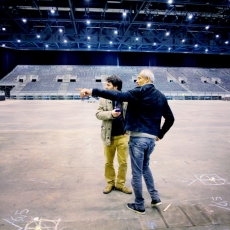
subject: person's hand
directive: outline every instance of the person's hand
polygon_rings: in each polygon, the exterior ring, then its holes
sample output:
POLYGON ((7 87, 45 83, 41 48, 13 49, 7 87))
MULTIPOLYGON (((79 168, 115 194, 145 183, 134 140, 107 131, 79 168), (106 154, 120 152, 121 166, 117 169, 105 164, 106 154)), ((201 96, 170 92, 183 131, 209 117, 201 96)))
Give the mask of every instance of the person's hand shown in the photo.
POLYGON ((156 141, 159 141, 161 139, 157 137, 156 136, 156 141))
POLYGON ((83 98, 89 96, 91 96, 92 92, 92 90, 91 89, 81 88, 76 88, 76 90, 80 90, 80 97, 83 98))
POLYGON ((113 111, 112 109, 112 113, 111 111, 113 117, 117 117, 122 113, 120 112, 116 112, 115 109, 113 111))

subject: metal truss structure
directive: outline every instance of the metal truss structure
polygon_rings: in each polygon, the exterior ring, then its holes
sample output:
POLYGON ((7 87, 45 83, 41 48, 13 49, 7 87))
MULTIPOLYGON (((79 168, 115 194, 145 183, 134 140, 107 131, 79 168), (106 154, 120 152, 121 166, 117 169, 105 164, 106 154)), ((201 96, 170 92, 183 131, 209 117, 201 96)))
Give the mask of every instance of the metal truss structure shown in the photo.
POLYGON ((166 0, 147 0, 145 1, 135 0, 38 0, 0 0, 0 46, 20 50, 63 50, 112 51, 145 52, 166 52, 191 53, 230 54, 230 0, 174 0, 170 1, 166 0))

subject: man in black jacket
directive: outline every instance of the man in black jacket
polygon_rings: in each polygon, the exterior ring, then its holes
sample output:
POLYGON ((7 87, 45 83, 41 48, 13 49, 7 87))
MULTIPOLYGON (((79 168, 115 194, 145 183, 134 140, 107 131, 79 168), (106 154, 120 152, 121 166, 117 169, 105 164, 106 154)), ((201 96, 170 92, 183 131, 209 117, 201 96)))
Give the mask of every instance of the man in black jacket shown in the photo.
POLYGON ((144 199, 142 195, 142 175, 143 175, 147 188, 152 200, 151 204, 153 208, 161 204, 158 192, 155 188, 154 181, 149 165, 150 155, 154 151, 155 142, 163 138, 166 132, 170 129, 174 122, 174 117, 166 98, 163 94, 154 87, 153 83, 155 79, 154 75, 150 69, 145 69, 140 72, 136 82, 138 86, 127 92, 93 89, 82 89, 80 93, 80 97, 91 96, 97 96, 112 100, 124 101, 128 102, 128 105, 125 120, 125 130, 129 131, 130 135, 129 148, 129 152, 131 161, 132 175, 132 180, 131 182, 135 196, 135 203, 128 203, 127 208, 139 214, 145 214, 144 199), (163 116, 165 120, 161 128, 161 120, 163 116))

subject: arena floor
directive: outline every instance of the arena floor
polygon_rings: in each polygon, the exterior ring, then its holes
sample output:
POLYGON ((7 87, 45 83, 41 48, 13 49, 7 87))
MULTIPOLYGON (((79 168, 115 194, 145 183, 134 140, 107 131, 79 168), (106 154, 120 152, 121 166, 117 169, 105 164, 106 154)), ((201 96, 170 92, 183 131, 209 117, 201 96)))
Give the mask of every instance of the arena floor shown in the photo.
MULTIPOLYGON (((134 230, 167 229, 180 230, 184 229, 199 230, 230 230, 230 103, 225 101, 168 101, 175 115, 175 124, 162 140, 157 143, 155 150, 151 157, 151 169, 163 204, 157 208, 152 208, 150 204, 151 200, 144 185, 143 191, 145 199, 146 215, 137 215, 126 208, 126 203, 134 202, 134 195, 129 195, 116 191, 106 195, 102 192, 106 184, 104 177, 104 163, 103 148, 100 136, 100 121, 94 116, 98 104, 79 101, 38 101, 8 100, 0 102, 0 224, 0 230, 134 230)), ((131 187, 131 174, 129 166, 126 186, 131 187)))

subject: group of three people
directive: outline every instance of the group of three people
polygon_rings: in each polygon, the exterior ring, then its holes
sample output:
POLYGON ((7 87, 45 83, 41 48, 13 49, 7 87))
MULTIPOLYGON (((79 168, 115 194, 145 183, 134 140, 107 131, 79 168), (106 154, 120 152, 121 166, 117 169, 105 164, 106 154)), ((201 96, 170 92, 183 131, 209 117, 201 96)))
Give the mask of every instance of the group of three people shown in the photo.
POLYGON ((137 87, 126 92, 122 92, 122 81, 118 76, 112 75, 106 79, 106 90, 96 89, 81 89, 80 97, 91 96, 100 97, 99 106, 96 112, 96 117, 100 120, 102 120, 101 135, 104 144, 105 166, 105 178, 107 182, 107 187, 103 190, 103 194, 107 194, 114 190, 118 190, 127 194, 132 194, 132 190, 125 186, 127 170, 128 152, 130 156, 132 176, 131 183, 135 197, 134 203, 128 203, 127 206, 128 209, 140 214, 145 214, 145 206, 142 191, 142 176, 143 176, 146 186, 152 200, 150 206, 155 207, 161 204, 160 198, 154 184, 154 180, 149 166, 150 156, 154 149, 155 142, 163 138, 166 132, 170 129, 174 122, 174 117, 166 98, 161 92, 154 87, 154 73, 149 69, 144 69, 139 74, 136 81, 137 87), (114 167, 114 159, 116 152, 119 166, 117 176, 114 167), (164 121, 161 127, 161 120, 163 116, 164 121))

